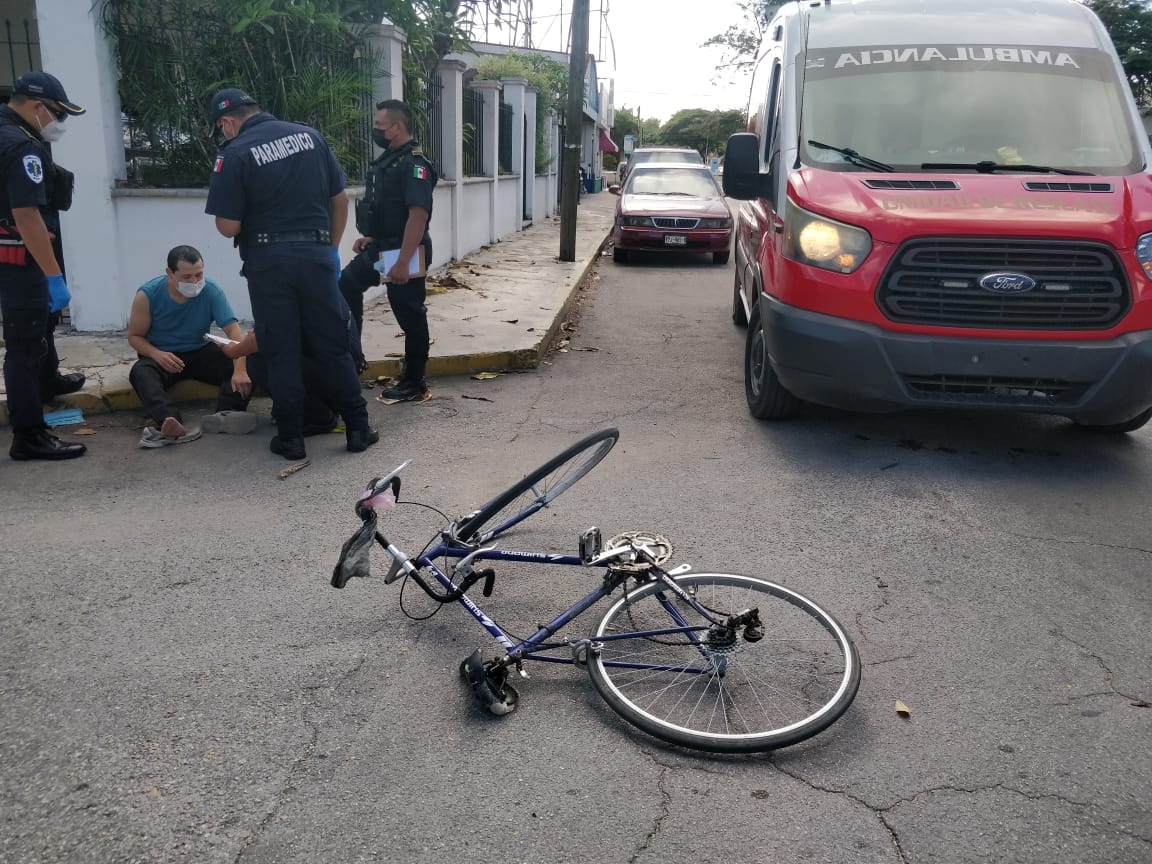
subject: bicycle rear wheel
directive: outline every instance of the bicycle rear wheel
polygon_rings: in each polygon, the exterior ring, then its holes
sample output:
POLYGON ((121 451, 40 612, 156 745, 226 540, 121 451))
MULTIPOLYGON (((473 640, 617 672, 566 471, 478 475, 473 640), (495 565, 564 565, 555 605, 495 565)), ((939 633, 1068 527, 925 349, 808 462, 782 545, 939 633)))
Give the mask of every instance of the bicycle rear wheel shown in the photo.
POLYGON ((573 485, 601 461, 613 447, 620 435, 616 428, 608 428, 582 439, 483 505, 474 513, 462 520, 455 534, 458 540, 480 545, 504 532, 546 506, 573 485))
POLYGON ((615 601, 595 628, 587 664, 592 682, 609 705, 623 718, 648 733, 669 742, 694 749, 733 753, 766 751, 793 744, 819 733, 843 714, 855 696, 861 679, 858 653, 841 625, 818 605, 791 590, 760 579, 730 574, 693 574, 675 578, 676 583, 719 620, 756 608, 765 633, 759 642, 718 634, 700 612, 659 582, 648 582, 615 601), (670 628, 692 628, 689 632, 647 633, 670 628))

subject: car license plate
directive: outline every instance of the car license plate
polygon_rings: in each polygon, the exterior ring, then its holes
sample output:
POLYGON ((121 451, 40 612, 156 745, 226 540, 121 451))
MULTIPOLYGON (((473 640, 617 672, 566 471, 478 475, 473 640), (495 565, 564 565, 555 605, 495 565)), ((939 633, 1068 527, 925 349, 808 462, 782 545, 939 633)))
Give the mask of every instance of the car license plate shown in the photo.
POLYGON ((686 245, 687 237, 683 235, 666 235, 664 238, 665 245, 677 245, 681 246, 686 245))

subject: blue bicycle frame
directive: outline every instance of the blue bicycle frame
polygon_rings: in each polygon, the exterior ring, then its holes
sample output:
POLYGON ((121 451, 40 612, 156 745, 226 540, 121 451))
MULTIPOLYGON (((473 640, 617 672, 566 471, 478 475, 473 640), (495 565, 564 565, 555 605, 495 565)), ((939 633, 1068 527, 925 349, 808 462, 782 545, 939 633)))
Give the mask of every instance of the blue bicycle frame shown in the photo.
MULTIPOLYGON (((546 640, 609 594, 627 580, 627 574, 609 571, 600 585, 523 641, 517 642, 491 618, 465 592, 455 598, 505 649, 510 660, 517 661, 528 659, 544 662, 575 664, 575 657, 548 656, 541 653, 570 647, 575 643, 549 644, 546 640)), ((427 570, 445 591, 455 594, 459 589, 433 561, 440 556, 461 559, 471 554, 473 561, 485 560, 585 566, 580 556, 491 549, 479 550, 442 541, 403 569, 427 592, 431 593, 419 571, 427 570)), ((616 634, 603 634, 596 637, 599 642, 683 634, 696 646, 707 665, 703 667, 615 661, 605 661, 605 665, 627 668, 707 674, 714 670, 712 655, 701 636, 709 630, 708 626, 690 625, 668 599, 662 595, 658 598, 677 626, 616 634)), ((712 624, 722 624, 711 614, 668 578, 669 590, 685 600, 712 624)), ((377 540, 393 557, 397 554, 382 535, 377 534, 377 540)))

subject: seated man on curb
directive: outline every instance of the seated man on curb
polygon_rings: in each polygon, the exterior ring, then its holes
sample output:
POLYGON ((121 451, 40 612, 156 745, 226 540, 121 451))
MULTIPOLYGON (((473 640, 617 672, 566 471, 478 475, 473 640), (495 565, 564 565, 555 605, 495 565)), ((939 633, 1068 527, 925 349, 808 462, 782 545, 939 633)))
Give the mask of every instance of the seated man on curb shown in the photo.
POLYGON ((166 275, 154 278, 138 289, 130 311, 128 342, 140 357, 130 371, 130 382, 156 427, 145 427, 139 446, 152 448, 194 440, 200 436, 200 430, 185 428, 180 413, 168 399, 166 391, 181 380, 188 379, 219 386, 216 414, 205 419, 204 426, 212 431, 251 432, 258 418, 243 413, 252 392, 245 359, 230 360, 217 344, 204 339, 214 321, 231 339, 239 340, 243 333, 219 284, 205 278, 202 255, 192 246, 180 245, 168 252, 166 275))

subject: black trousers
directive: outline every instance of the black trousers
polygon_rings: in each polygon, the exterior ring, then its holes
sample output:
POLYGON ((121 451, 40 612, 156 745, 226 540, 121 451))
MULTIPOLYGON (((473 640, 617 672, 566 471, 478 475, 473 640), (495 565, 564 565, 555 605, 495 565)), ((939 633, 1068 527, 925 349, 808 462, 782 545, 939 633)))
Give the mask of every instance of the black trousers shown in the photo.
POLYGON ((234 364, 217 345, 210 343, 199 349, 186 352, 172 352, 184 362, 184 370, 175 373, 167 371, 157 361, 141 356, 130 371, 130 382, 141 401, 145 412, 159 427, 168 416, 182 421, 182 414, 168 399, 166 391, 181 380, 193 380, 219 387, 216 410, 245 410, 248 400, 232 390, 231 382, 234 364))
POLYGON ((43 428, 43 399, 52 393, 58 362, 53 335, 52 318, 48 310, 49 298, 46 279, 38 267, 0 264, 0 315, 3 319, 5 354, 3 370, 10 420, 14 432, 30 432, 43 428))
POLYGON ((330 247, 317 244, 284 243, 248 249, 243 272, 248 281, 257 340, 268 371, 268 383, 279 437, 286 439, 301 437, 306 396, 303 367, 306 354, 315 365, 322 393, 343 417, 347 431, 368 431, 368 411, 352 356, 349 315, 339 293, 330 247))
MULTIPOLYGON (((426 277, 411 279, 403 285, 387 284, 387 296, 397 323, 404 333, 405 341, 404 380, 422 383, 425 377, 430 345, 426 301, 426 277)), ((362 331, 364 293, 368 288, 380 285, 380 274, 372 266, 381 253, 378 245, 372 242, 343 269, 340 279, 340 290, 351 311, 358 332, 362 331)), ((431 246, 425 245, 426 261, 431 261, 431 246)))
MULTIPOLYGON (((333 426, 337 408, 331 402, 324 390, 323 380, 320 370, 313 359, 305 353, 302 358, 302 369, 305 391, 305 399, 303 409, 303 422, 305 426, 333 426)), ((266 394, 270 393, 268 382, 268 369, 264 358, 259 352, 248 357, 247 370, 253 385, 254 392, 261 391, 266 394)))

